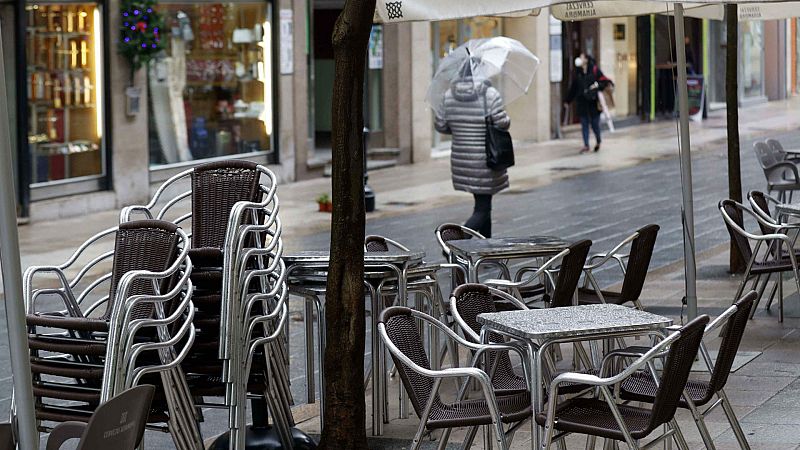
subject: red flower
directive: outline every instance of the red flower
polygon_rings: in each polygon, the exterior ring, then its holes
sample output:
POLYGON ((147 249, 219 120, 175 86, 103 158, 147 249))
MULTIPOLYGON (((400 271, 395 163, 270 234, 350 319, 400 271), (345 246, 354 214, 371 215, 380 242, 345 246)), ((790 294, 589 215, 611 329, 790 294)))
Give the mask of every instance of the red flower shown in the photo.
POLYGON ((140 32, 144 32, 147 27, 147 23, 142 21, 140 21, 136 23, 136 27, 140 32))

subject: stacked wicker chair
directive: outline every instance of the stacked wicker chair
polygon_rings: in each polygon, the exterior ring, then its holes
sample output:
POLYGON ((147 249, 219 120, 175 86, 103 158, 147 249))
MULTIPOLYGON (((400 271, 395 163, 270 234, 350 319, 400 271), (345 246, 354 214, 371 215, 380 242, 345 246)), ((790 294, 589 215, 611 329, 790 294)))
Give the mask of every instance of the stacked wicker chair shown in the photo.
POLYGON ((207 406, 228 408, 229 412, 230 448, 244 448, 247 395, 264 400, 256 404, 268 406, 274 425, 285 448, 291 448, 291 428, 294 424, 290 408, 292 401, 288 378, 288 354, 283 330, 287 314, 285 272, 282 260, 281 225, 278 215, 277 183, 274 174, 262 166, 242 161, 224 161, 206 164, 183 172, 165 182, 157 191, 148 205, 125 208, 120 219, 125 221, 139 214, 166 219, 192 228, 190 255, 196 266, 192 279, 197 287, 195 298, 198 310, 195 322, 198 329, 196 342, 183 365, 188 377, 191 394, 207 406), (209 398, 224 398, 222 403, 212 403, 209 398))
POLYGON ((50 423, 73 421, 88 422, 97 406, 129 388, 144 383, 157 385, 159 390, 148 418, 150 425, 171 432, 176 449, 193 449, 203 447, 194 407, 180 365, 194 341, 192 265, 188 255, 188 237, 173 224, 154 219, 126 223, 95 235, 78 248, 66 262, 57 266, 34 266, 26 270, 24 283, 37 419, 43 432, 51 429, 50 423), (58 287, 52 288, 52 275, 57 281, 58 287))

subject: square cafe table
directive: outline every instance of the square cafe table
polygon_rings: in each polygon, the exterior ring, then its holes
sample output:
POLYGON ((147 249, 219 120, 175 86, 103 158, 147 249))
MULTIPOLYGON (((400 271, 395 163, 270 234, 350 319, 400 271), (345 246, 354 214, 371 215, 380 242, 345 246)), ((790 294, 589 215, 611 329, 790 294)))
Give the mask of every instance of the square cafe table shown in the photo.
POLYGON ((515 237, 501 238, 456 240, 448 242, 451 252, 451 258, 455 257, 454 263, 459 259, 467 263, 467 282, 472 283, 478 283, 478 270, 480 265, 486 261, 525 258, 536 258, 554 256, 568 247, 569 243, 559 238, 550 236, 533 236, 529 237, 515 237))
POLYGON ((544 410, 544 395, 542 383, 542 358, 548 346, 559 343, 602 339, 660 332, 673 323, 671 319, 629 307, 611 304, 600 305, 589 305, 480 314, 476 320, 484 326, 481 335, 482 340, 491 332, 495 332, 526 344, 528 361, 523 361, 523 365, 527 367, 526 374, 530 379, 533 414, 531 421, 532 433, 531 449, 540 447, 543 429, 536 424, 535 415, 544 410))
MULTIPOLYGON (((401 304, 405 304, 407 296, 407 273, 410 267, 422 262, 426 254, 421 251, 404 251, 396 249, 391 249, 386 252, 365 252, 364 256, 365 278, 388 277, 397 277, 398 294, 401 304)), ((383 435, 383 424, 387 422, 388 417, 383 417, 384 387, 386 382, 384 379, 382 355, 377 329, 377 325, 382 308, 382 302, 372 297, 371 332, 372 353, 371 358, 373 380, 372 384, 373 414, 373 435, 383 435)), ((328 273, 330 261, 330 250, 313 250, 287 253, 282 258, 286 265, 287 279, 292 282, 292 273, 299 270, 317 270, 324 273, 328 273)), ((324 403, 324 384, 321 388, 320 403, 324 403)), ((321 384, 325 383, 323 369, 320 367, 321 384)), ((308 386, 313 389, 313 380, 307 380, 308 386)), ((324 352, 324 347, 320 344, 320 352, 324 352)), ((320 410, 320 419, 322 416, 322 404, 320 410)), ((307 321, 306 326, 310 325, 307 321)))

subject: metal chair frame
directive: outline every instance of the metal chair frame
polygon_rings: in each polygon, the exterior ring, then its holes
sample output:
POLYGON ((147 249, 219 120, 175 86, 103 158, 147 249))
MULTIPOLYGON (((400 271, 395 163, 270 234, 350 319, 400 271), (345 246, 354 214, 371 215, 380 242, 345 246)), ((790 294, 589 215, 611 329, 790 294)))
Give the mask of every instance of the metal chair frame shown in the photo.
POLYGON ((770 194, 774 191, 777 191, 781 202, 791 202, 793 192, 800 189, 800 176, 797 165, 792 162, 785 160, 785 153, 778 153, 769 145, 765 142, 754 142, 754 151, 760 164, 767 182, 768 190, 770 194), (790 193, 787 198, 786 192, 790 193))
MULTIPOLYGON (((287 300, 286 269, 281 257, 283 249, 276 176, 264 166, 256 165, 259 201, 244 199, 235 203, 228 214, 222 253, 222 270, 219 359, 222 363, 222 381, 225 386, 224 404, 207 404, 207 406, 228 408, 231 449, 243 448, 245 438, 247 389, 254 357, 259 348, 264 350, 267 390, 262 394, 273 416, 273 422, 284 445, 291 445, 291 427, 294 423, 291 413, 291 393, 288 383, 288 354, 285 331, 288 312, 287 300), (256 305, 260 306, 262 313, 253 314, 256 305)), ((162 219, 173 214, 173 223, 186 225, 192 219, 193 211, 170 213, 177 210, 184 201, 193 202, 193 186, 169 199, 166 194, 183 182, 191 180, 196 167, 173 176, 161 185, 147 204, 127 207, 120 212, 120 221, 128 221, 135 213, 162 219)))
MULTIPOLYGON (((139 384, 147 373, 160 373, 170 414, 168 428, 178 449, 190 449, 203 444, 196 422, 195 407, 186 387, 186 381, 179 367, 194 342, 195 332, 192 322, 194 311, 192 300, 193 287, 190 279, 192 263, 188 256, 188 237, 179 227, 176 231, 179 250, 174 262, 165 270, 160 272, 136 270, 125 273, 118 281, 113 300, 106 294, 82 312, 81 305, 99 286, 112 279, 112 272, 103 273, 76 295, 75 291, 90 271, 113 258, 115 251, 94 250, 100 254, 92 258, 70 280, 65 272, 75 266, 77 261, 106 238, 116 236, 118 228, 114 227, 103 231, 89 238, 61 265, 28 267, 24 275, 24 297, 28 314, 36 314, 36 300, 43 294, 54 294, 64 301, 66 310, 54 312, 58 316, 72 318, 85 318, 102 304, 113 301, 110 311, 108 333, 84 332, 74 333, 69 331, 42 336, 58 336, 71 342, 105 343, 104 374, 100 388, 100 401, 104 402, 123 391, 139 384), (35 282, 45 273, 54 274, 61 284, 59 288, 35 289, 35 282), (134 283, 142 280, 152 283, 155 295, 135 295, 131 293, 134 283), (153 318, 137 318, 133 316, 135 308, 145 304, 152 304, 153 318), (156 351, 161 364, 139 365, 142 353, 156 351), (141 342, 135 338, 145 329, 155 329, 157 341, 148 340, 141 342), (176 281, 169 291, 161 293, 160 283, 176 277, 176 281), (168 316, 163 305, 171 300, 175 308, 168 316)), ((47 361, 56 362, 58 357, 46 357, 47 361)))
MULTIPOLYGON (((756 242, 755 248, 753 248, 741 282, 734 297, 737 299, 741 297, 748 282, 753 279, 753 289, 757 291, 759 296, 751 312, 751 318, 754 316, 767 284, 772 273, 768 273, 760 289, 758 287, 762 274, 752 276, 751 272, 758 258, 762 258, 762 262, 767 262, 770 257, 775 258, 775 254, 780 255, 783 244, 788 249, 787 254, 799 293, 800 291, 800 273, 798 273, 798 264, 796 255, 792 248, 793 242, 788 235, 779 232, 783 227, 767 221, 758 214, 741 204, 732 200, 724 200, 719 203, 718 207, 725 223, 729 229, 750 241, 756 242), (724 205, 728 204, 752 217, 763 227, 774 230, 774 233, 758 235, 748 232, 733 219, 725 210, 724 205), (766 243, 767 247, 763 253, 763 256, 759 256, 762 246, 766 243), (770 251, 774 248, 777 252, 770 251)), ((779 320, 783 323, 783 306, 782 283, 778 282, 778 287, 780 291, 779 300, 779 320)))
MULTIPOLYGON (((601 268, 613 260, 618 266, 623 276, 627 275, 627 261, 630 255, 629 253, 622 253, 622 249, 630 244, 639 237, 639 233, 637 232, 627 237, 608 252, 606 253, 599 253, 591 255, 588 259, 589 264, 584 267, 584 288, 591 286, 602 303, 606 303, 599 284, 594 274, 595 271, 601 268)), ((633 299, 636 308, 640 310, 644 309, 639 299, 633 299)))
MULTIPOLYGON (((428 400, 420 416, 420 423, 413 439, 411 448, 415 450, 420 448, 425 433, 427 420, 443 379, 453 378, 458 379, 464 378, 474 380, 478 383, 487 403, 493 423, 495 439, 495 443, 503 450, 509 449, 507 437, 512 437, 517 428, 524 423, 524 420, 515 424, 507 432, 503 426, 502 417, 500 412, 489 375, 484 371, 475 367, 465 367, 430 370, 419 366, 409 358, 392 342, 387 333, 385 324, 382 318, 378 325, 378 332, 383 343, 390 353, 404 365, 422 376, 434 378, 434 384, 428 400)), ((518 347, 514 345, 488 344, 476 344, 461 337, 444 324, 432 317, 422 312, 404 308, 410 313, 412 317, 427 323, 439 329, 445 336, 458 344, 475 352, 474 361, 478 361, 485 351, 513 351, 518 353, 524 361, 524 352, 518 347)), ((451 429, 446 428, 440 440, 439 448, 443 449, 447 443, 451 429)), ((463 448, 468 448, 474 438, 477 427, 473 427, 468 434, 463 448)), ((403 307, 393 307, 386 310, 394 309, 403 307)))
MULTIPOLYGON (((436 238, 445 256, 449 263, 460 265, 464 272, 466 272, 467 262, 455 257, 452 253, 447 242, 443 239, 442 235, 444 228, 458 228, 462 232, 476 239, 485 239, 487 238, 477 231, 464 226, 453 223, 443 223, 436 228, 435 233, 436 238)), ((493 261, 485 261, 483 264, 487 266, 493 266, 498 269, 501 277, 507 279, 511 279, 510 271, 505 261, 493 261)), ((451 280, 451 291, 457 287, 455 273, 453 273, 451 280)))
MULTIPOLYGON (((740 446, 744 450, 750 450, 749 444, 723 387, 713 393, 718 398, 702 412, 698 406, 689 395, 683 395, 682 399, 686 404, 685 408, 689 410, 692 415, 705 446, 709 450, 716 449, 713 440, 705 422, 705 417, 719 406, 721 406, 740 446)), ((706 326, 704 332, 704 337, 700 344, 699 353, 709 374, 713 374, 715 363, 711 357, 704 340, 715 331, 723 327, 739 310, 738 304, 733 304, 706 326)), ((636 350, 632 351, 624 349, 613 351, 606 355, 603 361, 603 367, 607 367, 607 362, 616 357, 631 358, 640 357, 644 354, 636 350)), ((759 294, 751 290, 742 300, 746 300, 750 296, 755 297, 759 294)), ((676 330, 681 327, 672 326, 670 330, 676 330)), ((660 356, 665 356, 667 352, 662 352, 660 356)), ((654 382, 658 384, 658 378, 654 378, 654 382)), ((750 303, 751 309, 755 303, 750 303)), ((658 335, 653 338, 659 339, 658 335)))
MULTIPOLYGON (((629 448, 634 449, 643 449, 652 448, 666 439, 672 437, 681 450, 689 448, 677 422, 673 417, 666 425, 666 432, 642 446, 632 437, 631 433, 622 417, 615 397, 610 389, 641 370, 646 369, 658 380, 653 361, 667 353, 669 347, 681 336, 681 331, 676 331, 666 337, 644 354, 640 356, 621 372, 615 375, 606 377, 579 373, 563 373, 557 376, 551 383, 550 392, 553 399, 557 398, 560 385, 568 383, 593 386, 603 398, 608 406, 629 448)), ((549 401, 547 407, 547 414, 543 449, 549 450, 554 441, 561 440, 571 433, 566 431, 555 436, 556 410, 559 402, 549 401)), ((684 389, 684 397, 688 397, 684 389)), ((605 366, 601 374, 605 373, 605 366)))

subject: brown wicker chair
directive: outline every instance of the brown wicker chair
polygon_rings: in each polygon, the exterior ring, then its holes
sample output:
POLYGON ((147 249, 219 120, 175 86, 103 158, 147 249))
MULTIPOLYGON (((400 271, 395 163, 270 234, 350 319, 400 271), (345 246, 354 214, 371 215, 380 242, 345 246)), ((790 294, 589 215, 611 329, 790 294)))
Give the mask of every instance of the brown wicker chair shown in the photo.
MULTIPOLYGON (((513 304, 519 309, 528 309, 523 303, 507 293, 479 284, 463 284, 454 291, 450 300, 450 309, 453 317, 467 339, 474 343, 480 343, 480 336, 482 327, 477 320, 478 314, 497 312, 496 303, 501 298, 505 304, 513 304)), ((526 377, 515 372, 508 351, 490 353, 486 371, 491 375, 493 388, 498 395, 528 391, 526 377)), ((488 336, 489 342, 500 343, 505 343, 505 339, 499 335, 493 333, 488 336)))
MULTIPOLYGON (((499 280, 488 280, 485 284, 500 289, 509 289, 520 299, 526 298, 519 290, 531 285, 536 285, 542 277, 546 278, 553 288, 551 292, 544 293, 541 299, 548 307, 559 307, 570 306, 574 304, 574 297, 589 250, 592 244, 591 240, 582 240, 574 243, 536 269, 523 269, 517 272, 515 281, 499 280), (550 281, 556 272, 556 278, 555 282, 550 281), (521 279, 527 275, 526 279, 521 279)), ((537 298, 526 301, 526 306, 531 307, 537 298)))
POLYGON ((632 449, 640 449, 639 440, 644 439, 662 425, 667 425, 668 431, 646 445, 648 447, 669 437, 673 437, 681 448, 688 448, 674 416, 687 382, 689 374, 703 336, 704 329, 709 320, 708 316, 702 315, 669 336, 617 375, 604 378, 587 374, 565 373, 555 378, 551 384, 551 398, 546 411, 536 415, 536 422, 545 427, 544 449, 549 449, 553 441, 560 439, 571 433, 577 433, 625 442, 632 449), (654 359, 660 357, 666 350, 666 359, 652 409, 617 404, 611 390, 613 386, 629 378, 645 367, 652 368, 654 359), (602 398, 577 397, 561 402, 556 401, 560 387, 563 383, 577 383, 596 386, 602 398))
MULTIPOLYGON (((476 231, 464 226, 452 223, 445 223, 438 226, 435 231, 435 235, 439 244, 442 249, 442 253, 446 261, 466 267, 466 263, 458 260, 452 255, 447 242, 458 240, 473 239, 485 239, 485 237, 476 231)), ((488 261, 483 264, 490 267, 494 267, 499 270, 499 277, 505 279, 511 278, 507 265, 502 261, 488 261)), ((452 289, 466 282, 466 269, 461 270, 453 270, 452 277, 452 289)))
POLYGON ((151 424, 167 424, 177 448, 189 448, 202 442, 199 430, 186 424, 195 422, 193 402, 185 393, 186 381, 178 367, 194 340, 192 288, 189 278, 193 266, 187 256, 188 237, 176 226, 164 221, 144 220, 126 223, 92 237, 62 266, 31 267, 25 273, 25 291, 36 413, 42 430, 49 429, 40 422, 87 421, 99 404, 122 390, 144 381, 161 387, 149 419, 151 424), (113 236, 115 249, 95 257, 69 282, 65 274, 79 258, 87 257, 91 246, 113 236), (59 288, 34 289, 34 281, 45 273, 55 274, 63 285, 59 288), (42 304, 50 294, 62 299, 67 310, 42 312, 42 304), (90 282, 87 275, 99 269, 112 258, 112 271, 90 282), (100 295, 100 300, 88 307, 81 306, 84 301, 100 295), (109 283, 108 295, 103 296, 98 287, 109 283), (105 304, 105 312, 97 312, 105 304))
POLYGON ((462 339, 445 325, 426 314, 403 307, 390 307, 383 311, 377 331, 399 370, 402 382, 410 397, 414 410, 420 418, 420 423, 412 443, 413 450, 420 448, 425 430, 444 429, 440 449, 447 443, 451 428, 470 427, 464 447, 469 448, 479 426, 493 426, 496 442, 502 450, 508 450, 506 436, 513 433, 531 414, 530 395, 527 391, 510 395, 496 396, 489 376, 482 370, 473 367, 432 370, 417 327, 417 320, 421 320, 438 328, 457 343, 478 353, 486 351, 519 351, 516 347, 496 344, 488 345, 475 344, 462 339), (477 381, 483 393, 483 399, 459 400, 451 403, 443 401, 438 392, 443 378, 465 378, 477 381), (504 429, 504 424, 511 424, 509 431, 504 429))
MULTIPOLYGON (((285 294, 285 271, 280 260, 282 250, 280 221, 278 215, 277 181, 275 175, 263 166, 248 161, 228 160, 205 164, 180 173, 162 184, 147 205, 127 207, 121 212, 121 221, 126 221, 136 214, 167 219, 186 226, 191 222, 191 247, 188 253, 196 265, 191 278, 196 286, 197 315, 195 321, 198 329, 196 342, 182 366, 187 375, 191 392, 200 405, 229 408, 230 428, 238 440, 242 437, 244 404, 241 389, 261 398, 252 404, 266 412, 268 402, 274 418, 284 416, 287 427, 281 425, 282 440, 288 442, 288 426, 294 425, 289 406, 292 402, 288 378, 288 353, 283 336, 270 341, 268 345, 251 345, 273 335, 285 294), (214 397, 224 397, 224 403, 209 401, 214 397), (275 320, 270 324, 264 322, 268 317, 275 320), (262 300, 251 301, 258 294, 262 300), (253 320, 263 320, 255 327, 253 320), (240 376, 242 369, 249 374, 240 376), (269 360, 268 353, 275 356, 269 360)), ((256 416, 265 419, 265 413, 256 416)))
POLYGON ((587 304, 610 303, 622 305, 629 302, 634 304, 637 309, 644 309, 639 299, 645 282, 659 229, 658 225, 651 224, 641 228, 624 240, 608 253, 593 255, 589 260, 589 264, 584 268, 585 278, 584 286, 578 289, 578 298, 579 304, 587 304), (593 272, 603 267, 608 263, 613 261, 618 264, 623 274, 622 288, 619 292, 601 289, 595 277, 593 272), (621 254, 620 251, 630 243, 630 254, 621 254))
POLYGON ((55 427, 48 437, 46 450, 59 450, 65 442, 71 439, 79 439, 76 449, 81 450, 112 449, 117 450, 134 450, 140 443, 143 437, 151 404, 155 391, 155 386, 141 385, 130 389, 112 398, 98 407, 88 423, 78 422, 64 422, 55 427))
MULTIPOLYGON (((705 416, 718 406, 722 405, 728 421, 742 449, 749 449, 749 445, 728 398, 724 391, 732 366, 745 331, 751 309, 757 297, 757 292, 751 291, 733 305, 706 327, 704 334, 708 335, 723 326, 722 338, 716 363, 713 362, 705 346, 701 344, 700 352, 709 370, 710 379, 689 379, 686 386, 686 396, 680 400, 679 406, 690 410, 698 427, 707 449, 714 449, 714 443, 704 421, 705 416), (720 399, 703 412, 697 409, 710 403, 715 397, 720 399)), ((659 385, 649 372, 639 372, 622 382, 620 388, 621 399, 654 404, 659 385)))
MULTIPOLYGON (((465 337, 473 343, 480 343, 481 325, 477 320, 478 314, 498 312, 496 305, 500 304, 505 309, 509 304, 523 310, 528 308, 523 302, 504 292, 481 284, 464 284, 456 289, 450 299, 450 309, 455 320, 465 337)), ((527 382, 524 375, 519 375, 514 369, 508 352, 494 352, 489 355, 488 366, 494 389, 500 395, 519 392, 527 390, 527 382)), ((575 384, 568 386, 561 386, 561 393, 565 395, 576 394, 585 390, 586 386, 575 384)), ((493 333, 488 336, 489 341, 493 343, 505 343, 504 337, 493 333)), ((555 375, 555 365, 549 357, 546 361, 547 367, 551 374, 555 375)), ((588 356, 579 353, 582 362, 586 367, 590 367, 588 356)), ((596 374, 597 370, 589 369, 585 373, 596 374)))

